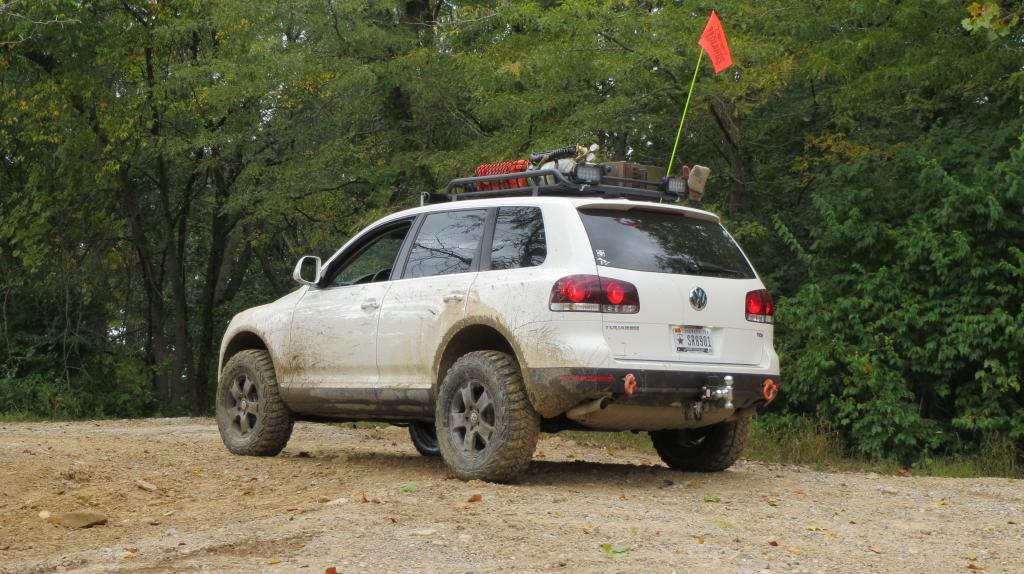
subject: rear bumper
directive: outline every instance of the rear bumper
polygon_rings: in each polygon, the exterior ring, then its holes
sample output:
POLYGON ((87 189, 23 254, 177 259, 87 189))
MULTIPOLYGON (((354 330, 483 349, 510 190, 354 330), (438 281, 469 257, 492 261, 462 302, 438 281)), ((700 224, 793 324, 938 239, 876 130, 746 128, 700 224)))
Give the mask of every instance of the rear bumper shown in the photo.
POLYGON ((733 404, 736 409, 744 409, 768 402, 763 393, 765 380, 770 378, 777 384, 780 380, 778 374, 761 374, 700 371, 682 371, 640 369, 536 368, 528 369, 530 398, 534 407, 544 417, 556 416, 589 399, 596 399, 611 394, 618 406, 666 406, 699 400, 705 387, 719 387, 723 385, 725 376, 733 376, 733 404), (630 373, 636 380, 636 389, 630 396, 626 391, 626 378, 630 373))

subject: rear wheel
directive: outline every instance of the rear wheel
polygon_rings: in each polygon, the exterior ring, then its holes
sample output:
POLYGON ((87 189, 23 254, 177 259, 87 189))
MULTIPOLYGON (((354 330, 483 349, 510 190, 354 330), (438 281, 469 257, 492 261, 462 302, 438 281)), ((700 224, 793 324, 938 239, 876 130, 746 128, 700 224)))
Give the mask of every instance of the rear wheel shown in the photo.
POLYGON ((735 420, 695 429, 666 430, 649 432, 652 442, 661 459, 672 469, 697 472, 717 472, 725 470, 735 463, 745 446, 749 433, 751 417, 742 416, 735 420))
POLYGON ((476 479, 501 482, 514 480, 527 468, 534 452, 539 434, 540 418, 528 400, 520 371, 515 359, 508 354, 496 351, 475 351, 467 354, 458 359, 448 371, 439 391, 435 416, 438 442, 443 459, 457 477, 465 480, 476 479))
POLYGON ((231 453, 254 456, 274 456, 284 448, 290 437, 294 422, 292 415, 279 397, 275 372, 269 353, 263 350, 244 350, 231 357, 223 369, 218 385, 216 404, 216 417, 223 442, 231 453))
POLYGON ((424 456, 440 456, 440 450, 437 439, 436 428, 434 424, 430 423, 413 422, 409 424, 409 434, 414 446, 419 453, 424 456))

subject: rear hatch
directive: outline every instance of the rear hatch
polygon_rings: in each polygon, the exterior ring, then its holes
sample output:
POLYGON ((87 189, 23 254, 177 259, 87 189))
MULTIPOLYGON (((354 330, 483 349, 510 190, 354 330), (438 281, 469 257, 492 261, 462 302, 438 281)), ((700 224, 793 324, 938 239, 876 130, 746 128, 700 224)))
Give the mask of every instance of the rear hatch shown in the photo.
POLYGON ((639 312, 634 314, 603 313, 603 329, 605 338, 614 358, 666 362, 752 365, 762 362, 769 325, 748 321, 746 317, 746 294, 764 288, 740 248, 717 220, 707 214, 663 209, 653 206, 610 205, 580 207, 579 212, 589 237, 599 276, 626 281, 636 286, 639 296, 639 312))

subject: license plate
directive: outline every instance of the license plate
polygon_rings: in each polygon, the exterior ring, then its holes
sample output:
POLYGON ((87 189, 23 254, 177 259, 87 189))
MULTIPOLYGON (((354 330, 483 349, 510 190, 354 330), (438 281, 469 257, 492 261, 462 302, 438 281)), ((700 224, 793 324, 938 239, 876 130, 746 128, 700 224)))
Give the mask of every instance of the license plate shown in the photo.
POLYGON ((694 353, 713 354, 713 342, 711 329, 705 327, 685 326, 681 326, 673 325, 671 330, 673 344, 677 353, 694 353))

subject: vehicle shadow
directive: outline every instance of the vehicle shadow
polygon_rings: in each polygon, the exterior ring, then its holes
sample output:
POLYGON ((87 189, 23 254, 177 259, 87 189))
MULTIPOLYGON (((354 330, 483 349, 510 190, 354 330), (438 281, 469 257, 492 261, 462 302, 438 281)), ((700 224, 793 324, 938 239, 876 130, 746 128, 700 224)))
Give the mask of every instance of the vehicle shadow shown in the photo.
MULTIPOLYGON (((562 485, 627 486, 653 488, 664 488, 689 482, 713 481, 719 485, 727 486, 732 483, 744 483, 749 481, 752 470, 737 468, 717 473, 701 473, 676 471, 660 465, 612 462, 535 460, 515 484, 521 486, 557 486, 562 485)), ((415 454, 388 452, 360 451, 355 452, 333 451, 304 460, 333 460, 333 464, 342 464, 371 468, 376 472, 386 471, 404 479, 412 473, 435 474, 446 477, 452 475, 439 457, 425 457, 415 454)))
POLYGON ((750 471, 735 469, 717 473, 701 473, 677 471, 661 465, 611 462, 534 460, 521 480, 517 483, 525 486, 552 486, 574 484, 585 484, 597 486, 626 486, 648 488, 664 488, 689 482, 701 482, 705 480, 713 480, 716 484, 725 485, 748 481, 750 471))

